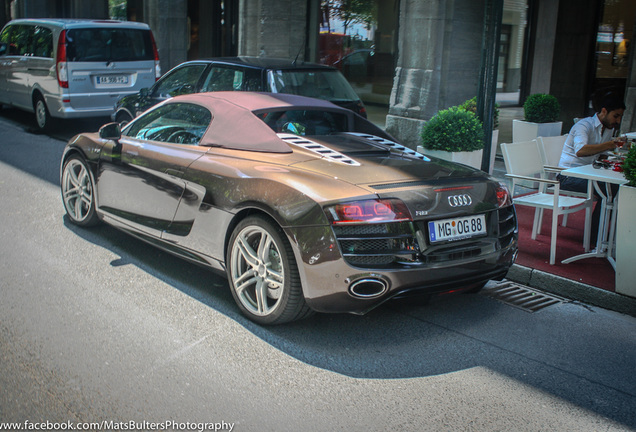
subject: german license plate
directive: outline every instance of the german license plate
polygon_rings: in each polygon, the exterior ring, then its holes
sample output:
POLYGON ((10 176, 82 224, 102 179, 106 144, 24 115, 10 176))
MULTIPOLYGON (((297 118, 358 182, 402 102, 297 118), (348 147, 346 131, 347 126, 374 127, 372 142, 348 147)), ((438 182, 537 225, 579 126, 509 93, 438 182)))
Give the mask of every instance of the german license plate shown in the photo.
POLYGON ((473 216, 432 221, 428 223, 429 229, 429 238, 431 243, 435 243, 443 241, 453 241, 466 239, 485 234, 487 233, 485 219, 485 215, 478 215, 473 216))
POLYGON ((103 76, 97 76, 97 84, 128 84, 128 76, 124 75, 107 75, 103 76))

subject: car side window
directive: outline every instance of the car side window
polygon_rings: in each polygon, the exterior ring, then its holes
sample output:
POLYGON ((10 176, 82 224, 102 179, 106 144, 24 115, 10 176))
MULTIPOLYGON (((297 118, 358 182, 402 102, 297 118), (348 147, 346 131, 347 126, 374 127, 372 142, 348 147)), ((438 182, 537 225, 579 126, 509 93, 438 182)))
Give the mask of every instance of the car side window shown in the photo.
POLYGON ((53 42, 52 33, 50 29, 44 27, 36 26, 33 36, 33 55, 37 57, 52 58, 53 42))
POLYGON ((158 83, 153 92, 153 97, 164 98, 172 97, 183 94, 188 94, 196 92, 198 82, 206 66, 203 64, 195 64, 182 67, 173 71, 158 83))
POLYGON ((23 25, 16 25, 8 27, 3 33, 1 42, 8 44, 7 55, 26 55, 31 54, 32 42, 32 27, 23 25))
POLYGON ((232 91, 243 90, 244 82, 244 71, 226 67, 212 66, 202 86, 202 92, 221 91, 232 91))
POLYGON ((198 105, 186 103, 175 103, 162 106, 139 118, 123 130, 123 135, 138 139, 189 145, 198 145, 209 125, 212 118, 210 111, 198 105))

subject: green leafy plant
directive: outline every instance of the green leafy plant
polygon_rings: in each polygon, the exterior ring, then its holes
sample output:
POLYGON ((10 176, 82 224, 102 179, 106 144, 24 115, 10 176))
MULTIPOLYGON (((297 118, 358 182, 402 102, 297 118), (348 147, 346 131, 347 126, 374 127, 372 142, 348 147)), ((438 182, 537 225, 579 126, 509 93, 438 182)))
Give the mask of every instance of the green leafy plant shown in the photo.
POLYGON ((440 111, 426 123, 421 133, 422 143, 423 147, 430 150, 438 150, 451 152, 472 151, 483 149, 484 145, 483 135, 484 136, 482 123, 473 113, 459 107, 452 107, 445 110, 440 111))
POLYGON ((529 122, 540 123, 557 122, 560 112, 560 105, 556 97, 546 94, 538 93, 528 96, 524 104, 524 110, 525 120, 529 122))
POLYGON ((636 146, 633 142, 629 151, 623 164, 623 172, 625 177, 628 181, 627 185, 632 187, 636 187, 636 146))
MULTIPOLYGON (((469 111, 476 115, 477 109, 477 96, 467 100, 459 106, 461 108, 467 111, 469 111)), ((499 125, 499 104, 495 104, 495 108, 493 114, 493 129, 497 129, 499 125)))

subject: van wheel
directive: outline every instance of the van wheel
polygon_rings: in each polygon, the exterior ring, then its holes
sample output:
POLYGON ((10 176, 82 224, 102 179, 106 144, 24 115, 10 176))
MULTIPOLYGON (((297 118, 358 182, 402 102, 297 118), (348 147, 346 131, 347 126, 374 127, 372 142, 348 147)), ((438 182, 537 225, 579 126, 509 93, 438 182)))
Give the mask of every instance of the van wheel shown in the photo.
POLYGON ((43 97, 41 95, 37 95, 34 100, 34 108, 37 126, 40 131, 45 132, 49 131, 51 127, 51 118, 50 114, 43 97))
POLYGON ((116 122, 118 122, 121 126, 122 127, 124 126, 133 120, 133 118, 127 112, 124 111, 120 112, 116 115, 116 122))

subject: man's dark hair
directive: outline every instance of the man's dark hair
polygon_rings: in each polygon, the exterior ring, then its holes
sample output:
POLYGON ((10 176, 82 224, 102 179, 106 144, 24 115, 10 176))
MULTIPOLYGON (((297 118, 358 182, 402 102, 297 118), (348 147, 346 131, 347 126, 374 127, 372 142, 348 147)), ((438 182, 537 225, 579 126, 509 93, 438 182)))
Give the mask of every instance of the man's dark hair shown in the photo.
POLYGON ((615 93, 610 92, 604 95, 600 100, 598 106, 598 111, 599 113, 604 107, 608 113, 614 110, 621 109, 626 109, 626 107, 622 97, 615 93))

